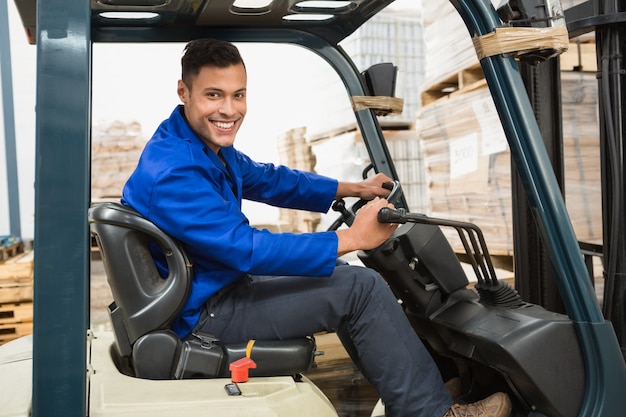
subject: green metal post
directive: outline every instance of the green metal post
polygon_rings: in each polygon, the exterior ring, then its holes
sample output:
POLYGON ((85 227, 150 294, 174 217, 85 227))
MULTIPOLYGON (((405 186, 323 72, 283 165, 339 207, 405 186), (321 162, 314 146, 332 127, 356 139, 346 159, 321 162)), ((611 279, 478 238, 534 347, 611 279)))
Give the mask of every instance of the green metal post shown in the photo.
MULTIPOLYGON (((613 327, 602 315, 584 265, 583 258, 570 221, 531 106, 514 59, 496 55, 481 60, 481 65, 509 142, 511 153, 524 187, 543 242, 554 267, 556 280, 568 315, 574 321, 585 365, 586 385, 580 417, 599 417, 619 415, 623 410, 626 379, 626 367, 613 327)), ((450 0, 460 14, 472 36, 481 36, 493 31, 500 21, 490 2, 481 0, 450 0)))
POLYGON ((90 89, 91 77, 90 2, 82 0, 38 0, 37 8, 37 92, 35 200, 33 378, 33 402, 32 415, 36 417, 46 416, 81 417, 86 416, 86 331, 88 327, 89 251, 87 218, 90 184, 90 89))

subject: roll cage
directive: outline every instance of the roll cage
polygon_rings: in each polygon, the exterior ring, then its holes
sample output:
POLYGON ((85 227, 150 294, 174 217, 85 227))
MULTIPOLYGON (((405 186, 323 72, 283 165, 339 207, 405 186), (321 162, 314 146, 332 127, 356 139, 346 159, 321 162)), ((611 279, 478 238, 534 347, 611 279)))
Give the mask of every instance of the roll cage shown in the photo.
MULTIPOLYGON (((93 42, 178 42, 200 37, 212 37, 238 42, 280 42, 300 45, 319 55, 336 70, 351 96, 367 95, 367 91, 353 63, 337 44, 392 1, 388 0, 354 0, 330 12, 323 2, 307 9, 294 0, 276 0, 263 7, 235 6, 228 0, 49 0, 45 1, 15 0, 30 40, 37 45, 37 77, 38 81, 36 135, 35 281, 32 415, 83 416, 86 410, 85 335, 88 328, 89 249, 87 211, 90 201, 91 55, 93 42), (108 12, 154 13, 147 19, 111 18, 108 12), (327 13, 327 20, 312 21, 305 18, 327 13), (285 21, 286 14, 302 16, 285 21)), ((597 304, 576 239, 515 59, 505 53, 482 58, 481 65, 508 139, 512 158, 515 162, 543 242, 550 257, 567 314, 576 324, 588 378, 581 416, 616 415, 620 410, 620 391, 626 382, 623 359, 611 324, 605 320, 597 304)), ((393 177, 397 176, 374 112, 367 109, 354 112, 373 164, 377 170, 393 177)), ((472 36, 482 36, 492 32, 503 23, 489 2, 475 0, 451 0, 472 36)))

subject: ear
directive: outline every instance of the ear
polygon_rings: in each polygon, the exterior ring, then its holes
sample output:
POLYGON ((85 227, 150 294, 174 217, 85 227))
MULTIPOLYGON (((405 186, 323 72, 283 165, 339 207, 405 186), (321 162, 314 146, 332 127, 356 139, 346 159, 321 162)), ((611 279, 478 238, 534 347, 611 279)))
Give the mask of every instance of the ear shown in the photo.
POLYGON ((188 99, 189 93, 188 89, 186 85, 182 80, 178 80, 177 92, 180 100, 181 100, 183 104, 186 104, 188 99))

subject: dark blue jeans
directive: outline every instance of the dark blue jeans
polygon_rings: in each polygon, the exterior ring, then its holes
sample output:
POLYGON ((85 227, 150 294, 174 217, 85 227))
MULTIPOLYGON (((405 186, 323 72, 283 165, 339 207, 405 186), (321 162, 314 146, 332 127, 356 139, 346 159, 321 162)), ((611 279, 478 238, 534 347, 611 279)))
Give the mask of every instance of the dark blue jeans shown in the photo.
POLYGON ((331 277, 280 277, 252 276, 219 292, 208 301, 196 328, 216 335, 225 343, 245 341, 249 339, 268 340, 299 337, 334 329, 356 365, 377 390, 385 404, 387 416, 434 417, 443 416, 453 402, 444 386, 440 374, 431 357, 411 327, 395 297, 382 278, 372 269, 345 265, 338 266, 331 277))

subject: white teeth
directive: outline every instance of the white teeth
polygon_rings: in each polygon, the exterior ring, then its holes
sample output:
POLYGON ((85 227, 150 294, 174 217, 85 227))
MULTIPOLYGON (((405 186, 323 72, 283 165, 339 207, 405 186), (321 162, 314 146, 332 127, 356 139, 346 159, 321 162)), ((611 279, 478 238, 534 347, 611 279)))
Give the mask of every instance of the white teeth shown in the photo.
POLYGON ((213 122, 218 128, 223 129, 229 129, 233 127, 234 126, 234 122, 220 122, 214 121, 216 122, 213 122))

